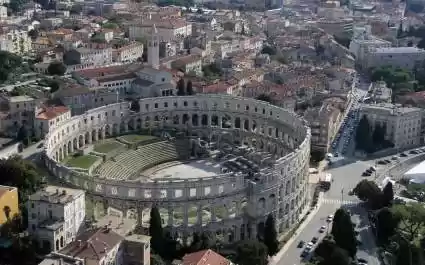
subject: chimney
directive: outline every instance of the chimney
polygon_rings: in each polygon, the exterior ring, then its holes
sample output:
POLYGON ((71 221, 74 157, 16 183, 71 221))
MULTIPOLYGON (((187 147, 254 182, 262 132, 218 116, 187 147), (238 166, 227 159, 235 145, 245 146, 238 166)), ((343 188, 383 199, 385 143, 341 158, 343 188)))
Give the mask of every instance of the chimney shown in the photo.
POLYGON ((62 195, 66 195, 66 190, 63 190, 62 193, 62 195))
POLYGON ((79 247, 82 247, 83 243, 82 245, 82 240, 78 240, 78 243, 79 247))
POLYGON ((59 194, 59 189, 56 189, 56 194, 59 194))

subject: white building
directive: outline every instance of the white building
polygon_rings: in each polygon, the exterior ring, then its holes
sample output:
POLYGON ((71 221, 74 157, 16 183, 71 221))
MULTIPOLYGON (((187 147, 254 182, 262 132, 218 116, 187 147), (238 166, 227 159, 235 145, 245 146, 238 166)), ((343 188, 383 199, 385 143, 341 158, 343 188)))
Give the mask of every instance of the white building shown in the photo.
POLYGON ((370 52, 378 48, 387 48, 391 47, 391 42, 378 38, 372 35, 370 26, 366 26, 364 27, 355 27, 353 30, 353 37, 350 43, 349 47, 349 51, 355 56, 356 62, 362 64, 369 55, 370 52))
POLYGON ((29 129, 32 129, 34 125, 34 121, 35 113, 40 100, 27 96, 16 96, 12 97, 0 96, 0 132, 4 135, 14 137, 21 126, 24 125, 29 129))
POLYGON ((52 251, 58 251, 74 240, 83 227, 83 223, 85 218, 85 192, 82 190, 73 189, 56 186, 48 186, 31 195, 27 203, 28 215, 28 233, 35 238, 44 249, 52 251))
POLYGON ((41 108, 35 118, 35 123, 34 130, 36 137, 40 139, 46 135, 50 130, 61 124, 61 122, 65 121, 71 117, 71 113, 70 109, 64 106, 55 106, 53 107, 49 107, 41 108))
POLYGON ((364 105, 361 107, 360 116, 366 115, 372 127, 378 124, 383 125, 386 129, 386 133, 385 138, 393 143, 395 148, 399 148, 402 149, 410 147, 414 147, 422 144, 423 140, 421 135, 422 119, 425 113, 425 110, 420 108, 404 107, 397 105, 385 103, 380 104, 364 105))
POLYGON ((182 39, 185 37, 192 35, 192 24, 188 22, 184 19, 178 18, 167 18, 163 19, 158 19, 144 20, 141 24, 137 23, 129 26, 129 36, 130 40, 136 40, 139 38, 143 38, 151 35, 153 27, 155 26, 158 32, 157 33, 160 42, 167 42, 178 39, 182 39))
POLYGON ((32 48, 32 41, 30 37, 28 35, 28 31, 26 30, 16 30, 14 29, 0 35, 0 50, 7 51, 11 53, 13 53, 21 55, 28 53, 32 48))
POLYGON ((420 66, 425 59, 425 50, 414 47, 393 47, 389 48, 378 48, 370 52, 367 61, 367 68, 376 67, 389 66, 395 68, 400 68, 404 69, 413 70, 415 67, 420 66))

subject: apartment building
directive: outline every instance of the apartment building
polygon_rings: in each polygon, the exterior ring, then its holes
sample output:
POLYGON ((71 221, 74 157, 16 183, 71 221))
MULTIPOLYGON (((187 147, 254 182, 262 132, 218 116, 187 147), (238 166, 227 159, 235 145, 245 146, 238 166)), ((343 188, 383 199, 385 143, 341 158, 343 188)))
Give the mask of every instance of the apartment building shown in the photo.
POLYGON ((392 47, 390 48, 378 48, 370 52, 367 58, 366 68, 389 66, 395 68, 400 68, 410 70, 412 70, 416 67, 421 66, 425 59, 425 50, 415 47, 392 47))
POLYGON ((106 88, 98 88, 94 89, 84 86, 77 84, 69 83, 62 89, 54 93, 54 98, 59 100, 66 106, 70 109, 72 115, 80 115, 90 109, 98 107, 109 104, 116 103, 119 101, 119 94, 116 89, 106 88))
POLYGON ((34 130, 35 134, 38 139, 42 139, 49 131, 49 130, 53 129, 58 126, 64 121, 68 120, 71 116, 71 112, 69 108, 64 106, 52 106, 50 107, 43 107, 38 110, 35 119, 35 123, 34 130))
POLYGON ((108 47, 103 48, 94 49, 90 48, 79 48, 71 50, 64 54, 64 63, 68 65, 92 64, 95 66, 102 66, 107 65, 112 63, 112 48, 108 47))
POLYGON ((190 74, 198 75, 202 74, 202 59, 200 56, 196 55, 188 55, 179 58, 175 60, 171 63, 173 69, 179 70, 187 74, 192 73, 190 74))
POLYGON ((155 25, 157 32, 158 38, 160 42, 169 42, 178 39, 182 39, 192 35, 192 24, 184 19, 180 18, 172 17, 164 17, 162 18, 153 18, 141 21, 142 23, 138 22, 133 24, 129 26, 129 36, 130 40, 135 40, 148 36, 152 35, 152 30, 155 25))
POLYGON ((355 27, 353 31, 353 37, 351 41, 349 46, 349 50, 355 57, 357 64, 363 64, 369 55, 370 52, 375 50, 378 48, 388 48, 392 46, 391 42, 378 38, 372 35, 370 26, 366 26, 362 27, 355 27))
POLYGON ((134 234, 126 236, 121 235, 115 232, 107 226, 106 227, 91 229, 86 231, 80 235, 72 242, 63 249, 57 252, 53 252, 47 256, 39 265, 150 265, 150 237, 144 235, 134 234))
POLYGON ((385 138, 393 143, 395 148, 399 148, 401 149, 418 146, 418 145, 423 144, 422 130, 423 124, 422 120, 425 112, 423 109, 412 107, 403 107, 400 105, 388 103, 381 103, 379 104, 362 105, 360 112, 361 117, 366 116, 372 126, 379 124, 386 128, 385 138))
POLYGON ((142 57, 143 53, 143 44, 139 42, 133 42, 126 45, 112 50, 112 58, 114 62, 134 62, 142 57))
POLYGON ((311 150, 323 153, 328 153, 330 149, 333 139, 338 131, 341 122, 343 118, 344 114, 342 110, 345 108, 346 100, 338 97, 332 97, 324 100, 321 106, 310 108, 305 112, 304 117, 309 123, 311 128, 311 150))
POLYGON ((31 51, 32 47, 32 41, 30 37, 28 35, 28 31, 23 29, 13 29, 0 33, 0 50, 6 51, 12 53, 20 55, 23 55, 31 51))
POLYGON ((15 137, 17 132, 22 125, 26 126, 28 129, 32 130, 34 123, 36 110, 40 100, 32 97, 26 96, 15 96, 11 97, 5 96, 0 96, 0 132, 7 136, 15 137))
POLYGON ((68 244, 74 241, 79 233, 83 228, 83 224, 85 217, 85 192, 81 190, 67 188, 56 186, 47 186, 30 195, 27 203, 28 215, 28 232, 45 250, 54 251, 58 251, 62 249, 68 244))

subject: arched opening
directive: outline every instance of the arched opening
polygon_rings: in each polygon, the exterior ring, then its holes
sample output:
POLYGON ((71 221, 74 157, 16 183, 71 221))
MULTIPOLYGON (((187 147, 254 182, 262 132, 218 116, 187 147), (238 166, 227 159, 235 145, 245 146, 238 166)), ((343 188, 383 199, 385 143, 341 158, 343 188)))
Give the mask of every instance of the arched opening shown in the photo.
POLYGON ((222 128, 231 128, 231 117, 229 115, 225 115, 222 119, 222 128))
POLYGON ((256 132, 257 126, 257 124, 255 120, 253 120, 252 122, 252 126, 251 129, 252 127, 252 132, 256 132))
POLYGON ((174 125, 178 125, 180 123, 180 119, 179 115, 175 115, 173 118, 173 123, 174 125))
POLYGON ((203 113, 201 120, 202 126, 208 126, 208 115, 204 114, 203 113))
POLYGON ((249 129, 249 121, 245 119, 244 122, 244 130, 248 131, 249 129))
POLYGON ((236 128, 240 129, 241 127, 241 121, 240 117, 236 117, 235 119, 235 123, 234 124, 235 128, 236 128))
POLYGON ((197 114, 193 114, 192 117, 192 125, 194 126, 198 126, 199 124, 198 120, 199 122, 199 116, 197 114))
POLYGON ((187 114, 183 114, 182 119, 182 123, 185 124, 189 121, 189 115, 187 114))
POLYGON ((212 118, 211 122, 211 126, 218 126, 218 116, 217 115, 213 115, 212 118))
POLYGON ((105 135, 108 137, 112 136, 110 134, 110 125, 109 124, 105 126, 105 135))

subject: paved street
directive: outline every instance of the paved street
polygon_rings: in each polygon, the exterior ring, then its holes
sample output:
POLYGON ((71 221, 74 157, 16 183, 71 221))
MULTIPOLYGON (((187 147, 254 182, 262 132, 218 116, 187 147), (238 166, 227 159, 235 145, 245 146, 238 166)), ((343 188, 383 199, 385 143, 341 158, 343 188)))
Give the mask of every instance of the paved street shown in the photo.
POLYGON ((326 233, 320 234, 318 230, 323 225, 327 226, 326 219, 328 215, 333 214, 338 208, 342 206, 349 209, 353 214, 353 221, 360 223, 359 229, 361 240, 364 245, 359 248, 358 256, 367 259, 370 265, 378 265, 378 260, 375 256, 375 246, 372 235, 370 233, 366 212, 358 205, 359 201, 355 196, 349 196, 348 193, 350 189, 354 188, 357 183, 362 179, 361 173, 375 163, 372 161, 353 161, 339 167, 333 168, 327 171, 332 174, 334 180, 330 189, 325 195, 321 205, 316 215, 312 218, 303 231, 297 235, 294 235, 295 239, 283 257, 277 264, 282 265, 297 265, 302 263, 300 255, 303 250, 296 247, 300 240, 308 242, 314 237, 324 237, 326 233))

